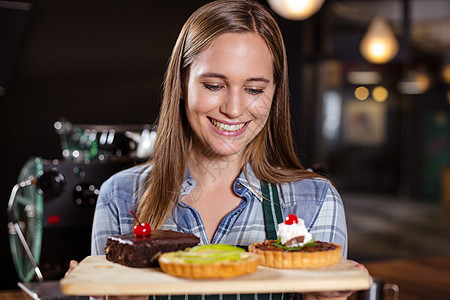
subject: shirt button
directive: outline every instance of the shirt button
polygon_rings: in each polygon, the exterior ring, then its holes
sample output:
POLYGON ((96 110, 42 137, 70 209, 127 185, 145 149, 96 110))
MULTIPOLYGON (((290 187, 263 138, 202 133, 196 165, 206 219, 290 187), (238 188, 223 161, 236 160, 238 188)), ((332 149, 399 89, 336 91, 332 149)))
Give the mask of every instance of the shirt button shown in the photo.
POLYGON ((242 184, 238 183, 236 185, 237 190, 242 190, 243 187, 242 184))

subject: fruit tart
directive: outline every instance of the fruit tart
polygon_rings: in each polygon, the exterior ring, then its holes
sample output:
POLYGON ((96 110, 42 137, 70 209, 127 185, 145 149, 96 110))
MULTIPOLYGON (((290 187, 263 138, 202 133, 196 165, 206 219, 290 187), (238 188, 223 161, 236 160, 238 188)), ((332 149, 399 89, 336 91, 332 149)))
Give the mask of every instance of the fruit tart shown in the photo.
POLYGON ((342 246, 337 244, 319 241, 315 241, 312 235, 306 228, 302 219, 299 219, 293 214, 287 216, 283 223, 278 224, 277 232, 278 240, 263 241, 260 243, 256 243, 249 246, 249 252, 258 254, 260 261, 260 265, 278 268, 316 268, 329 266, 337 263, 341 260, 342 246))
POLYGON ((207 279, 228 278, 248 274, 256 271, 258 264, 258 257, 256 254, 247 252, 244 249, 230 245, 220 244, 210 244, 208 245, 201 245, 181 251, 164 253, 158 258, 159 264, 162 270, 167 273, 174 276, 195 279, 207 279))

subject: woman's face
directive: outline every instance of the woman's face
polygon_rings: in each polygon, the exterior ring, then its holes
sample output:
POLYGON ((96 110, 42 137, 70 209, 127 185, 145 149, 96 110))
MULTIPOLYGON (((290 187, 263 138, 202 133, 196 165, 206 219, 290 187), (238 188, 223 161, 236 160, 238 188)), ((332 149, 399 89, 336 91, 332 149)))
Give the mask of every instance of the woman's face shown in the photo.
POLYGON ((201 154, 212 157, 217 156, 240 156, 245 148, 262 129, 268 118, 275 90, 273 74, 273 65, 270 51, 262 38, 254 33, 227 33, 219 36, 195 58, 190 68, 185 101, 187 117, 194 134, 193 146, 196 154, 201 154))

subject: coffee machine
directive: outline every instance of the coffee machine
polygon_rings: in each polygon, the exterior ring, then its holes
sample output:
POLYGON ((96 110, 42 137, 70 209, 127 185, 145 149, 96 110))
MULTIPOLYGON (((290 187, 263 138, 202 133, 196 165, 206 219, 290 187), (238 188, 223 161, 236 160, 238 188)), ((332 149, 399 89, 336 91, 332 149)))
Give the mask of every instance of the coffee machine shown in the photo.
POLYGON ((23 166, 18 177, 17 183, 12 189, 8 204, 7 213, 9 220, 8 229, 10 246, 16 271, 21 281, 19 285, 25 290, 36 283, 61 279, 67 270, 71 259, 81 260, 90 254, 91 230, 96 203, 102 183, 115 173, 143 162, 151 158, 156 137, 156 131, 149 125, 87 125, 73 124, 63 118, 54 123, 55 131, 60 136, 62 157, 53 159, 45 159, 41 157, 30 157, 23 166))

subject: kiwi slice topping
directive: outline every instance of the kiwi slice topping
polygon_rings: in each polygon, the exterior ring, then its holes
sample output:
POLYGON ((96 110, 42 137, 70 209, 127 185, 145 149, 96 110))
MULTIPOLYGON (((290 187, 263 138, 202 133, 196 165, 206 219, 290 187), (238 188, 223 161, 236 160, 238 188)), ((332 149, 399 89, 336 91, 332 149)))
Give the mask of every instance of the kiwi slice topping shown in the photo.
POLYGON ((226 261, 233 261, 241 259, 245 256, 245 250, 241 248, 230 245, 220 244, 210 244, 206 245, 202 245, 196 246, 192 248, 187 251, 179 251, 170 253, 174 260, 181 261, 187 263, 198 264, 219 262, 226 261))

